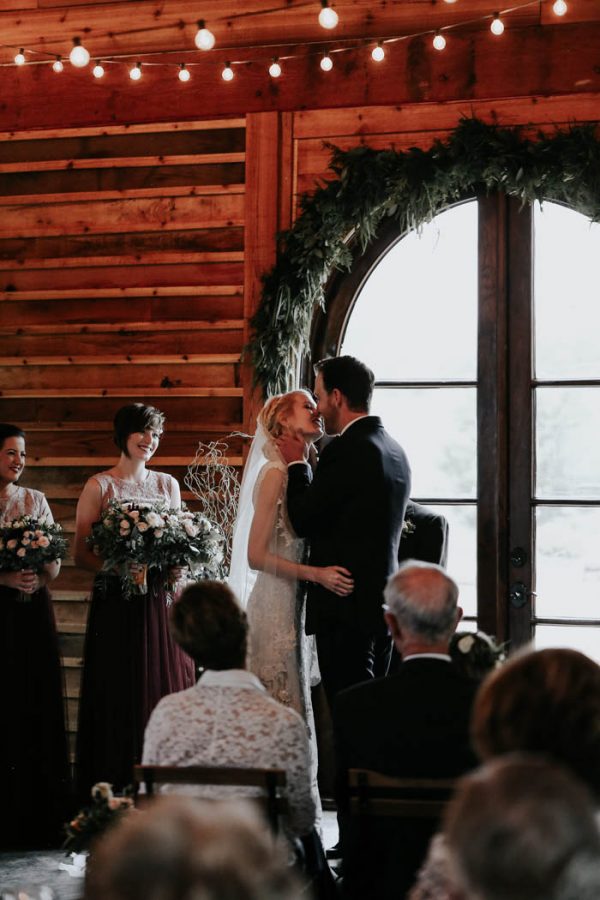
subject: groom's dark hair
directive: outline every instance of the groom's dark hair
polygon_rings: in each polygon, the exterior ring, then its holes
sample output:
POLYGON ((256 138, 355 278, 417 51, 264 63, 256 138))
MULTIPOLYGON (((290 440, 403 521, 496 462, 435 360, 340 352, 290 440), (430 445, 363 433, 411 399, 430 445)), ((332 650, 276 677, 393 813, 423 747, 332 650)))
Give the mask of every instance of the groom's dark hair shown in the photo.
POLYGON ((346 398, 350 409, 359 412, 369 412, 375 378, 373 373, 364 363, 352 356, 347 355, 323 359, 315 364, 314 369, 316 374, 321 374, 324 386, 328 393, 335 389, 339 390, 346 398))

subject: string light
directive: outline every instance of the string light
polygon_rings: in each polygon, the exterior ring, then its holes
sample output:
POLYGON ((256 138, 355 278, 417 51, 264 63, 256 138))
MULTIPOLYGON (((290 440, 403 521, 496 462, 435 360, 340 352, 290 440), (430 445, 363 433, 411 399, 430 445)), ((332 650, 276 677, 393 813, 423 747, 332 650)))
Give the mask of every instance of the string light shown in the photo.
POLYGON ((500 17, 499 13, 495 12, 491 23, 490 28, 493 34, 497 36, 501 36, 504 31, 505 26, 500 17))
POLYGON ((446 48, 446 39, 438 30, 435 34, 432 42, 433 46, 436 50, 441 51, 446 48))
POLYGON ((73 40, 73 47, 70 53, 69 58, 72 65, 78 68, 82 68, 88 65, 90 59, 90 55, 87 49, 82 45, 79 37, 75 37, 73 40))
POLYGON ((322 7, 319 13, 318 20, 322 28, 330 30, 335 28, 339 21, 339 17, 336 11, 330 7, 329 8, 328 0, 321 0, 321 5, 322 7))
POLYGON ((205 21, 201 18, 198 22, 198 30, 194 39, 196 47, 203 51, 209 51, 215 46, 215 36, 210 30, 206 28, 205 21))
POLYGON ((377 46, 373 48, 371 55, 373 60, 377 62, 381 62, 385 56, 385 52, 382 43, 378 42, 377 46))
POLYGON ((451 4, 455 3, 457 1, 455 0, 445 0, 446 3, 451 4))
POLYGON ((271 64, 269 68, 269 73, 271 77, 276 78, 280 77, 282 73, 282 69, 277 57, 274 57, 271 64))
POLYGON ((562 16, 566 13, 568 8, 565 0, 555 0, 553 7, 553 12, 558 16, 562 16))
POLYGON ((333 67, 333 61, 329 55, 325 54, 320 61, 320 68, 326 72, 330 71, 333 67))
POLYGON ((225 82, 231 82, 234 77, 234 73, 231 67, 229 62, 226 62, 224 69, 222 71, 221 76, 225 82))
POLYGON ((14 57, 14 61, 17 66, 21 66, 25 64, 26 60, 24 53, 24 49, 22 47, 14 57))
POLYGON ((142 76, 142 66, 141 62, 137 62, 134 67, 131 68, 129 74, 130 79, 134 81, 139 81, 142 76))
POLYGON ((99 79, 103 77, 106 71, 99 60, 95 65, 92 71, 93 76, 97 79, 99 79))
POLYGON ((64 67, 61 57, 57 55, 55 60, 53 64, 52 63, 52 68, 55 73, 60 73, 63 71, 64 67))
POLYGON ((191 76, 190 72, 186 67, 185 63, 181 63, 178 75, 180 81, 184 82, 188 82, 191 76))

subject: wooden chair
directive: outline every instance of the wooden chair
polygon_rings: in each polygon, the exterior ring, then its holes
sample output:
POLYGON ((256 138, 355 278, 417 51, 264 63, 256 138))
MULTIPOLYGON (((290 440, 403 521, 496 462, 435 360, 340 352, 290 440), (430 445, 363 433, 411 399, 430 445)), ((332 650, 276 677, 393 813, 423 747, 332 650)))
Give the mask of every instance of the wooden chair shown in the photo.
POLYGON ((156 785, 165 784, 209 785, 258 788, 263 792, 263 796, 248 798, 257 801, 265 810, 267 818, 274 833, 278 834, 280 817, 288 811, 288 802, 285 796, 286 782, 285 770, 275 769, 221 767, 144 765, 134 765, 134 796, 137 802, 140 784, 144 784, 147 796, 154 796, 156 785))
POLYGON ((350 801, 350 814, 362 816, 392 816, 398 818, 414 818, 439 819, 453 792, 454 781, 449 779, 397 778, 369 770, 357 769, 350 769, 348 773, 348 785, 350 801))

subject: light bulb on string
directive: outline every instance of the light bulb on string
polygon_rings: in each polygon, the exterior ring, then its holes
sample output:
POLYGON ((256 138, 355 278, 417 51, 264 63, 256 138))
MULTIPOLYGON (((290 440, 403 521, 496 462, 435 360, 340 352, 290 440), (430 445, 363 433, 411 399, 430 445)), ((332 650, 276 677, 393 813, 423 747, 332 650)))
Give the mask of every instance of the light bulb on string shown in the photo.
POLYGON ((455 3, 457 1, 455 0, 445 0, 446 3, 451 4, 455 3))
POLYGON ((505 26, 500 17, 499 13, 495 11, 490 27, 490 29, 494 35, 499 36, 503 34, 505 26))
POLYGON ((336 11, 330 7, 327 0, 321 0, 321 5, 322 7, 319 13, 318 20, 321 27, 330 30, 335 28, 339 21, 339 17, 336 11))
POLYGON ((333 67, 333 61, 329 55, 325 54, 320 61, 320 68, 326 72, 330 71, 333 67))
POLYGON ((55 60, 52 65, 53 71, 56 73, 60 73, 63 71, 64 67, 61 57, 57 55, 55 60))
POLYGON ((434 48, 439 51, 445 49, 446 45, 446 39, 439 31, 435 33, 432 43, 434 48))
POLYGON ((276 78, 280 77, 282 73, 282 69, 277 57, 274 57, 271 64, 269 68, 269 73, 271 77, 276 78))
POLYGON ((228 82, 232 81, 234 77, 234 73, 229 62, 226 62, 224 69, 222 71, 221 76, 224 81, 228 82))
POLYGON ((88 65, 90 59, 90 55, 87 49, 82 45, 79 37, 75 37, 73 40, 73 47, 70 53, 69 58, 72 65, 78 68, 82 68, 88 65))
POLYGON ((194 39, 196 47, 203 51, 209 51, 215 46, 215 36, 210 30, 206 28, 205 21, 201 18, 198 22, 198 30, 194 39))
POLYGON ((378 42, 378 44, 373 49, 371 53, 372 59, 377 62, 381 62, 385 56, 385 52, 383 47, 382 42, 378 42))
POLYGON ((562 16, 566 13, 568 8, 565 0, 555 0, 553 7, 553 12, 558 16, 562 16))
POLYGON ((180 66, 178 75, 180 82, 187 82, 191 79, 191 74, 185 63, 181 63, 180 66))
POLYGON ((14 58, 14 62, 17 66, 21 66, 25 64, 26 60, 24 53, 24 48, 21 48, 14 58))
POLYGON ((139 81, 142 76, 142 64, 138 61, 130 70, 129 75, 130 79, 134 81, 139 81))
POLYGON ((99 60, 95 65, 92 71, 93 76, 97 79, 99 79, 103 77, 106 71, 99 60))

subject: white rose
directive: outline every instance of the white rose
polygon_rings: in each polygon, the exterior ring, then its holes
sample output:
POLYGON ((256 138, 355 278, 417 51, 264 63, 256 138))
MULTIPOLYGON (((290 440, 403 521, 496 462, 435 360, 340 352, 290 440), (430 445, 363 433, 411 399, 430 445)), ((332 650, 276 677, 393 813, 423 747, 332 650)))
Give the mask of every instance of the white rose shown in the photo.
POLYGON ((154 535, 157 539, 162 537, 164 533, 164 530, 160 529, 155 529, 154 531, 154 535))
POLYGON ((113 798, 112 785, 106 782, 99 782, 94 785, 91 790, 91 795, 93 799, 101 799, 109 801, 113 798))
POLYGON ((475 643, 475 639, 472 634, 467 634, 460 639, 457 644, 458 650, 463 654, 467 655, 471 650, 475 643))
POLYGON ((198 532, 198 529, 192 522, 185 520, 183 524, 184 525, 184 529, 188 536, 193 537, 197 536, 198 532))
POLYGON ((148 525, 153 528, 160 528, 164 526, 164 520, 158 515, 154 512, 149 512, 146 518, 148 525))

